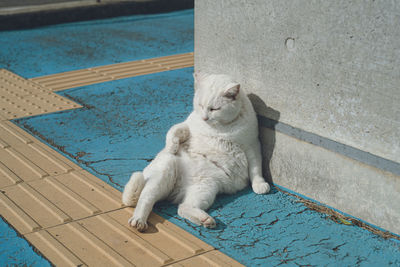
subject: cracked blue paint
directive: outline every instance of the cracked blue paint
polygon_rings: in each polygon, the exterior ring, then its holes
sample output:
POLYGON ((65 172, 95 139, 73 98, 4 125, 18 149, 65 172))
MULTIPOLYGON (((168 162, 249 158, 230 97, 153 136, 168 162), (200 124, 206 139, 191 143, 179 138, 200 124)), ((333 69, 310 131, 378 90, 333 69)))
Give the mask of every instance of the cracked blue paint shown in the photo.
POLYGON ((174 54, 192 52, 194 48, 193 35, 194 24, 193 19, 193 9, 162 14, 150 15, 137 15, 107 19, 64 24, 27 30, 9 31, 0 32, 0 68, 5 68, 27 78, 115 63, 164 56, 174 54))
POLYGON ((191 233, 203 239, 216 248, 246 265, 275 266, 375 266, 400 266, 400 244, 394 240, 386 240, 362 228, 336 223, 326 215, 309 209, 296 198, 273 188, 271 193, 267 195, 256 195, 249 188, 233 196, 220 196, 209 212, 217 221, 219 227, 214 230, 194 226, 176 215, 176 207, 165 203, 158 204, 155 210, 170 221, 182 227, 191 233))
MULTIPOLYGON (((132 171, 143 169, 164 145, 165 135, 170 126, 183 120, 192 110, 191 104, 193 95, 192 68, 187 68, 66 90, 59 93, 85 105, 87 108, 16 120, 18 124, 47 142, 95 175, 120 190, 128 180, 132 171)), ((251 266, 259 265, 266 266, 391 266, 400 266, 400 243, 392 239, 387 240, 360 227, 335 223, 328 215, 311 210, 296 198, 273 188, 272 193, 265 195, 256 195, 248 188, 232 196, 220 195, 210 210, 210 214, 216 218, 218 225, 216 229, 207 229, 194 225, 176 215, 176 206, 168 203, 159 203, 154 210, 164 217, 242 263, 251 266)))
POLYGON ((28 243, 25 239, 22 238, 0 217, 0 266, 19 266, 46 267, 51 265, 47 260, 36 253, 28 243))

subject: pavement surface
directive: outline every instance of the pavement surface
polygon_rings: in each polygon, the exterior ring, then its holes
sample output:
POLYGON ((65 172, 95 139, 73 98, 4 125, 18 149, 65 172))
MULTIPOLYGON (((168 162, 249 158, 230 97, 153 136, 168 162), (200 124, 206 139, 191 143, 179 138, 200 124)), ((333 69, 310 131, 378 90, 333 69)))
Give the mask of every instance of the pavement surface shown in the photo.
POLYGON ((151 58, 182 53, 193 52, 194 48, 194 41, 193 30, 194 26, 193 15, 193 10, 171 13, 151 15, 141 15, 122 17, 104 20, 99 20, 50 26, 28 30, 0 32, 0 68, 4 68, 24 77, 29 78, 91 67, 142 59, 151 58))
MULTIPOLYGON (((190 67, 73 88, 59 91, 58 94, 80 104, 82 108, 16 119, 13 122, 52 147, 87 171, 120 191, 132 172, 143 169, 163 146, 165 135, 170 126, 183 120, 192 110, 193 85, 192 76, 193 68, 190 67)), ((219 195, 209 213, 216 218, 218 225, 217 229, 207 229, 194 225, 176 215, 176 206, 164 202, 156 205, 156 213, 243 264, 250 266, 400 266, 400 242, 393 238, 386 239, 358 226, 347 220, 336 220, 331 216, 315 211, 294 196, 283 192, 276 186, 268 195, 256 195, 248 188, 234 195, 219 195)), ((27 78, 31 78, 71 70, 146 58, 193 52, 193 11, 185 11, 155 16, 142 16, 57 26, 33 30, 0 33, 0 66, 27 78), (52 42, 42 40, 51 38, 52 42), (85 38, 86 34, 94 38, 85 38), (21 45, 19 50, 13 48, 21 45)), ((0 259, 7 265, 17 265, 16 258, 26 259, 26 265, 41 266, 49 263, 38 255, 27 247, 24 239, 16 239, 13 251, 8 252, 4 249, 8 244, 6 239, 2 237, 0 247, 3 252, 0 259)))

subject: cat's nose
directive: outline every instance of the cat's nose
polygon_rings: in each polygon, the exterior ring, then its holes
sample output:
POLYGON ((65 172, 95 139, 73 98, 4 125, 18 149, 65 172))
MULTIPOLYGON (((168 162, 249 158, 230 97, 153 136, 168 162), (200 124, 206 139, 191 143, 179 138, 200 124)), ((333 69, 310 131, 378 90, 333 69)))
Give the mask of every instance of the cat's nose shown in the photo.
POLYGON ((202 118, 205 122, 206 121, 209 119, 207 116, 203 116, 202 118))

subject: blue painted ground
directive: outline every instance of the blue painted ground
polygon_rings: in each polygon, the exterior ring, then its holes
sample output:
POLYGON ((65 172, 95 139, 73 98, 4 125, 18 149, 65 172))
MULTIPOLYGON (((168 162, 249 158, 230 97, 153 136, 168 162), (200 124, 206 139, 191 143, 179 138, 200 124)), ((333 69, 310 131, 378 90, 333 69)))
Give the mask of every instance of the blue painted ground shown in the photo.
MULTIPOLYGON (((60 93, 85 105, 83 109, 63 112, 16 120, 17 124, 34 134, 39 136, 86 169, 120 190, 128 180, 132 171, 141 170, 164 145, 165 134, 171 125, 181 121, 190 113, 193 94, 192 68, 178 70, 143 76, 67 90, 60 93)), ((250 266, 260 265, 265 266, 299 266, 400 266, 400 242, 393 240, 387 240, 359 227, 335 223, 325 215, 309 209, 294 197, 274 189, 270 195, 257 195, 247 189, 233 196, 219 196, 209 213, 217 219, 218 228, 213 230, 198 227, 178 217, 176 213, 176 206, 166 203, 157 204, 156 212, 244 264, 250 266)))
POLYGON ((0 218, 0 266, 33 266, 41 267, 52 266, 47 260, 36 254, 26 240, 18 236, 16 232, 11 228, 9 227, 7 223, 3 221, 1 217, 0 218))
POLYGON ((194 29, 193 10, 187 10, 163 14, 151 15, 138 15, 101 20, 63 24, 27 30, 9 31, 0 32, 0 68, 5 68, 27 78, 86 68, 96 66, 182 53, 193 52, 194 48, 193 35, 194 29))

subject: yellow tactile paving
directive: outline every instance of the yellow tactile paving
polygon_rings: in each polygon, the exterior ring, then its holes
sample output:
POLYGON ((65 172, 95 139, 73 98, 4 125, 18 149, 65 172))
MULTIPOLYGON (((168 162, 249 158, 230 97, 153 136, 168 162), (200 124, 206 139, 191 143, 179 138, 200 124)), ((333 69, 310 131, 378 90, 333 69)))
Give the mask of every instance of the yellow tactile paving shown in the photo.
POLYGON ((85 171, 75 171, 70 173, 61 175, 55 177, 56 180, 88 201, 94 206, 98 208, 103 212, 117 209, 122 207, 121 198, 121 193, 114 188, 104 183, 99 179, 95 177, 89 173, 85 171), (93 177, 94 178, 99 181, 94 181, 93 177))
POLYGON ((7 121, 3 121, 5 122, 0 122, 0 138, 10 143, 11 146, 15 141, 17 145, 19 141, 25 144, 28 144, 33 142, 33 137, 28 134, 17 126, 11 122, 7 121))
POLYGON ((39 85, 31 81, 22 78, 15 74, 3 69, 0 69, 0 104, 1 108, 0 113, 2 118, 11 119, 48 113, 81 107, 81 106, 68 99, 58 95, 39 85))
POLYGON ((101 212, 102 211, 87 200, 76 193, 53 177, 48 178, 34 181, 29 183, 29 185, 51 202, 55 204, 58 208, 62 210, 66 213, 72 218, 76 220, 77 219, 84 218, 101 212))
POLYGON ((64 223, 72 220, 73 219, 63 211, 59 209, 56 205, 52 203, 26 183, 20 183, 19 185, 7 187, 2 189, 6 197, 7 197, 15 204, 23 209, 25 213, 41 226, 41 228, 45 228, 56 225, 64 223))
POLYGON ((58 153, 21 129, 9 121, 0 121, 0 188, 19 183, 22 181, 30 181, 43 178, 52 175, 67 173, 73 170, 78 170, 82 168, 62 156, 58 153))
POLYGON ((25 238, 32 244, 34 244, 37 249, 44 255, 56 266, 87 266, 76 256, 61 243, 52 236, 45 230, 40 231, 24 235, 25 238))
MULTIPOLYGON (((159 249, 169 255, 171 258, 176 259, 188 257, 213 249, 212 247, 200 240, 189 234, 185 231, 152 212, 148 220, 149 226, 147 232, 152 234, 139 234, 141 238, 152 244, 156 245, 159 249), (170 245, 174 243, 174 247, 170 245)), ((110 213, 109 216, 118 222, 125 222, 132 216, 133 210, 132 208, 127 208, 110 213)), ((138 233, 137 231, 130 228, 133 232, 138 233)), ((125 226, 129 228, 128 225, 125 226)))
POLYGON ((0 163, 0 188, 5 187, 11 185, 17 184, 23 181, 22 179, 13 172, 5 165, 1 162, 0 163))
POLYGON ((208 252, 176 263, 170 265, 170 266, 179 267, 205 267, 210 266, 214 267, 221 266, 244 266, 239 263, 231 258, 223 254, 216 250, 215 250, 208 252))
POLYGON ((6 70, 0 70, 0 96, 2 103, 0 114, 0 215, 7 221, 48 259, 57 266, 166 266, 172 264, 176 266, 242 266, 204 242, 152 212, 149 218, 149 230, 145 233, 140 233, 126 224, 133 212, 133 208, 124 207, 121 203, 121 192, 81 168, 8 120, 17 117, 40 114, 78 107, 78 105, 53 93, 52 90, 58 90, 95 83, 180 68, 193 66, 193 53, 185 54, 118 64, 36 78, 28 81, 6 70), (27 102, 32 107, 26 108, 27 102))
POLYGON ((194 53, 187 53, 186 54, 182 54, 157 58, 121 63, 73 71, 51 75, 40 77, 30 79, 30 80, 51 90, 57 91, 75 87, 83 86, 97 83, 148 74, 182 68, 194 66, 194 53))
POLYGON ((1 216, 7 220, 20 234, 25 234, 41 229, 40 225, 37 223, 21 208, 7 197, 4 193, 0 192, 0 212, 1 216))
POLYGON ((0 97, 4 98, 11 97, 17 97, 35 94, 39 94, 48 92, 48 89, 44 88, 29 81, 9 71, 4 69, 0 69, 0 97))

